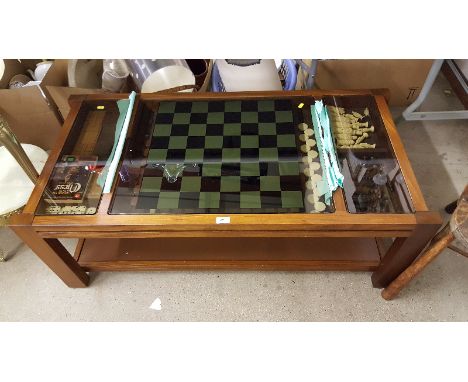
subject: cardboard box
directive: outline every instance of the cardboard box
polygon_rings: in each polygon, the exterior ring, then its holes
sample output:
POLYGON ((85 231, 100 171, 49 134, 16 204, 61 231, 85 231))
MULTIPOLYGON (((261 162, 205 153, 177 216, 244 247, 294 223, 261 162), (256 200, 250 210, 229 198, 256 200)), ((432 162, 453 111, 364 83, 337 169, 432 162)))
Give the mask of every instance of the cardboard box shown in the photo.
MULTIPOLYGON (((49 70, 44 78, 42 87, 49 100, 51 100, 55 105, 64 121, 67 116, 71 107, 69 106, 68 100, 71 95, 93 94, 106 92, 102 89, 95 89, 73 88, 68 86, 68 76, 67 72, 68 66, 68 60, 55 60, 54 64, 49 70)), ((199 91, 206 91, 210 83, 213 60, 209 60, 208 68, 206 77, 199 91)), ((133 85, 130 80, 129 90, 137 90, 132 88, 133 85)))
POLYGON ((73 95, 104 93, 104 89, 95 89, 73 88, 68 86, 68 60, 55 60, 54 63, 49 70, 43 80, 41 86, 48 99, 52 102, 59 112, 62 119, 65 120, 70 110, 70 106, 67 99, 72 95, 73 95))
POLYGON ((407 106, 413 102, 419 94, 428 73, 431 67, 433 60, 321 60, 319 63, 315 80, 316 87, 322 89, 361 89, 388 88, 390 92, 390 99, 389 104, 392 106, 407 106))
MULTIPOLYGON (((21 143, 26 143, 33 144, 47 150, 52 148, 57 138, 62 124, 55 108, 48 100, 38 86, 31 86, 15 89, 0 89, 0 111, 9 123, 10 127, 21 143)), ((34 63, 31 62, 25 65, 20 65, 17 70, 22 73, 26 73, 26 69, 31 68, 34 63)))
MULTIPOLYGON (((61 127, 70 109, 68 99, 71 95, 101 93, 103 89, 92 89, 72 88, 68 87, 68 60, 55 60, 39 86, 24 87, 17 89, 0 89, 0 111, 5 117, 14 133, 22 143, 28 143, 36 145, 46 150, 52 149, 61 127)), ((27 75, 27 69, 34 69, 36 64, 39 60, 22 60, 20 64, 14 70, 27 75)))
MULTIPOLYGON (((47 150, 52 148, 62 125, 70 110, 68 99, 72 95, 104 93, 104 89, 95 89, 73 88, 68 86, 68 60, 60 59, 55 61, 44 77, 40 85, 15 89, 0 89, 0 111, 8 121, 13 131, 21 142, 33 144, 47 150)), ((11 76, 20 73, 27 74, 27 69, 34 70, 37 63, 42 60, 21 60, 21 64, 15 60, 9 60, 15 65, 10 65, 12 71, 11 76)), ((200 91, 205 91, 210 82, 212 60, 210 60, 207 75, 200 91)), ((8 86, 9 79, 2 85, 8 86)))

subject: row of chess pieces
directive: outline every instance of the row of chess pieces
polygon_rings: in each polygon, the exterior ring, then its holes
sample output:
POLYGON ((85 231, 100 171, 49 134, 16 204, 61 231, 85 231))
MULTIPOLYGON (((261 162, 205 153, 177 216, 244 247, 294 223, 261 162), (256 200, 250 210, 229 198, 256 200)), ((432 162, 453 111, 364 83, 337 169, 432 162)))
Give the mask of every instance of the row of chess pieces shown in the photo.
POLYGON ((303 172, 307 179, 306 184, 306 193, 305 197, 306 203, 309 207, 310 212, 322 212, 326 209, 326 205, 319 200, 319 193, 316 184, 322 180, 322 176, 315 172, 321 169, 320 163, 315 159, 318 157, 318 153, 315 148, 316 146, 316 140, 313 139, 314 133, 313 129, 309 127, 306 123, 301 123, 297 126, 301 132, 298 139, 301 141, 301 151, 303 154, 302 160, 303 164, 303 172))

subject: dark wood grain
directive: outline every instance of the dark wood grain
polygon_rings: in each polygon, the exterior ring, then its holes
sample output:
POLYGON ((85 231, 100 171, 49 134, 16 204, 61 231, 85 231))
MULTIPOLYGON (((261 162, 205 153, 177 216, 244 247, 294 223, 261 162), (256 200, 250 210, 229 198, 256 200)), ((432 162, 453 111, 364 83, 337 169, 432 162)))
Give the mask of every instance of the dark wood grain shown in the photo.
POLYGON ((428 211, 428 209, 413 170, 401 139, 398 133, 390 112, 383 97, 379 96, 376 96, 376 101, 389 138, 397 160, 400 166, 402 174, 412 199, 413 204, 416 211, 428 211))
POLYGON ((383 288, 387 286, 413 262, 436 233, 442 224, 441 218, 439 214, 432 212, 422 212, 417 214, 418 224, 412 236, 404 238, 399 237, 395 239, 392 245, 383 258, 379 267, 372 275, 372 282, 375 288, 383 288))
POLYGON ((456 95, 463 105, 465 109, 468 109, 468 95, 463 87, 460 83, 450 67, 447 63, 446 61, 442 66, 441 70, 444 75, 449 83, 451 88, 452 88, 456 95))
POLYGON ((231 231, 258 230, 267 231, 288 230, 351 231, 413 231, 417 223, 413 214, 351 214, 347 213, 313 214, 230 214, 231 222, 228 227, 216 223, 216 214, 190 214, 184 215, 180 214, 152 215, 109 215, 105 212, 94 215, 85 216, 81 215, 68 216, 64 215, 48 216, 38 216, 34 218, 33 224, 37 231, 61 231, 76 232, 93 230, 97 225, 100 231, 122 231, 126 230, 139 231, 198 231, 203 230, 222 231, 227 230, 231 231))
POLYGON ((233 232, 228 230, 216 231, 211 230, 191 231, 136 231, 127 229, 119 231, 86 231, 72 232, 66 231, 62 232, 58 231, 38 231, 37 234, 43 238, 76 238, 78 234, 82 238, 185 238, 189 237, 212 238, 237 238, 256 237, 261 238, 278 237, 303 238, 324 237, 347 238, 351 237, 370 238, 381 237, 379 238, 407 237, 412 235, 412 231, 382 231, 356 230, 340 231, 308 230, 296 231, 280 230, 272 231, 262 230, 258 231, 250 230, 237 231, 233 232))
POLYGON ((31 226, 30 226, 25 218, 28 215, 20 215, 12 218, 13 222, 13 230, 36 254, 50 269, 54 271, 61 280, 68 286, 72 288, 79 288, 86 287, 89 282, 89 276, 78 264, 72 256, 57 239, 46 239, 40 238, 31 226))
POLYGON ((339 241, 329 238, 245 238, 241 240, 234 238, 203 238, 123 239, 87 239, 75 255, 82 267, 88 270, 144 270, 181 268, 186 269, 286 269, 315 270, 371 270, 377 267, 380 260, 375 239, 353 238, 343 238, 339 241))
POLYGON ((444 235, 440 237, 437 241, 430 245, 427 250, 383 290, 381 294, 384 299, 391 300, 397 296, 403 288, 409 284, 413 279, 423 271, 425 267, 431 263, 454 239, 454 236, 447 225, 444 235))

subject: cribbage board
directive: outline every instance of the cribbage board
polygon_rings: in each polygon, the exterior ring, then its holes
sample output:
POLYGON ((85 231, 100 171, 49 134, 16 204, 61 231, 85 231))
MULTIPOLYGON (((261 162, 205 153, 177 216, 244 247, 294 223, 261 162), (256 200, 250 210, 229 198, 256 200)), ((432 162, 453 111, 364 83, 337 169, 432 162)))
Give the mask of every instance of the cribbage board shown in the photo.
MULTIPOLYGON (((147 159, 138 176, 139 180, 130 186, 131 191, 127 190, 124 182, 120 179, 110 213, 154 214, 159 213, 296 213, 305 212, 306 208, 304 197, 306 179, 303 173, 303 166, 299 137, 298 123, 303 122, 303 111, 298 108, 298 104, 288 98, 275 100, 160 102, 152 118, 152 132, 145 155, 147 159), (170 182, 164 174, 164 166, 174 166, 178 164, 186 166, 174 182, 170 182)), ((123 167, 130 162, 124 160, 123 167)))

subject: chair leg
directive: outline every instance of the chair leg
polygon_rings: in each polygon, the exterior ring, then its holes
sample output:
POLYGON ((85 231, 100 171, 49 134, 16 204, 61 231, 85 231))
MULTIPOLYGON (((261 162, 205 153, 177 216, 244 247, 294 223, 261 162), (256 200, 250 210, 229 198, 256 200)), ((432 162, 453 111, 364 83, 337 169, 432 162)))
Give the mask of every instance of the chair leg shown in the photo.
POLYGON ((383 290, 381 294, 384 299, 391 300, 398 295, 401 290, 413 279, 449 245, 454 240, 454 236, 448 225, 442 230, 446 233, 439 237, 437 241, 433 241, 423 254, 418 258, 414 262, 383 290))

